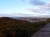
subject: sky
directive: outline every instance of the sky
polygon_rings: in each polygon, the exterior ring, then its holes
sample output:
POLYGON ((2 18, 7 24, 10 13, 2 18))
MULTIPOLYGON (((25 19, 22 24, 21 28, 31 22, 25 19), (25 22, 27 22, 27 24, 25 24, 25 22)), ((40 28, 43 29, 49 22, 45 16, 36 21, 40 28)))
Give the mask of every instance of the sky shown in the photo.
POLYGON ((50 17, 50 0, 0 0, 0 17, 3 16, 16 17, 50 17))

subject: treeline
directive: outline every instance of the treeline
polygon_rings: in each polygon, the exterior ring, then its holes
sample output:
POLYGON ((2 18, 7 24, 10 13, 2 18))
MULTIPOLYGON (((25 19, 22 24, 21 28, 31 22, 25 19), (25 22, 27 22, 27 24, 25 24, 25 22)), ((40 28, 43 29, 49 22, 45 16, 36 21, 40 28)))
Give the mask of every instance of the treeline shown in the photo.
POLYGON ((0 37, 30 37, 36 32, 48 23, 50 22, 50 19, 47 19, 47 21, 35 22, 31 23, 27 21, 23 20, 18 20, 6 17, 2 17, 1 19, 0 17, 0 37))

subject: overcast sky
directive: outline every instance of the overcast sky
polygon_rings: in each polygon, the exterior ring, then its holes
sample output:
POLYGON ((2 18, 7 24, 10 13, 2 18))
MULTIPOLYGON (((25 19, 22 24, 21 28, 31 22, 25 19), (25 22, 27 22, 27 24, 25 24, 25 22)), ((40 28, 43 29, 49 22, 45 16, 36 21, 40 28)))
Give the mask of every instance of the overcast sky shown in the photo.
POLYGON ((0 16, 13 16, 18 17, 16 16, 29 17, 50 17, 50 0, 0 0, 0 16))

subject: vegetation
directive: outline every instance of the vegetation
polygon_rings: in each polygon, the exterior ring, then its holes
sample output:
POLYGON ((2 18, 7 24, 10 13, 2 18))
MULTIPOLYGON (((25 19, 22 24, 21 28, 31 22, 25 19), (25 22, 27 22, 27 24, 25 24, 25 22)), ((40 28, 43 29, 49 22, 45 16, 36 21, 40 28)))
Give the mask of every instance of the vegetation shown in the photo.
POLYGON ((6 17, 2 17, 1 19, 0 17, 0 37, 30 37, 37 31, 44 26, 49 22, 50 22, 49 20, 50 20, 50 19, 46 19, 48 20, 46 21, 44 21, 31 23, 27 21, 22 20, 18 20, 6 17))
POLYGON ((50 22, 50 17, 48 20, 47 18, 47 22, 50 22))

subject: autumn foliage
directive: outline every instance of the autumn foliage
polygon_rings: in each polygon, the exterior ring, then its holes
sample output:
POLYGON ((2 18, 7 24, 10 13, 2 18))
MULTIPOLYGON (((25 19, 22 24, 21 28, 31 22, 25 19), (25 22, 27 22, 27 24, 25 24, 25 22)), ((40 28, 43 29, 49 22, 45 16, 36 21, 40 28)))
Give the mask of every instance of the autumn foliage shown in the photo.
POLYGON ((23 20, 18 20, 6 17, 2 17, 1 19, 0 17, 0 37, 31 37, 34 33, 47 24, 47 21, 37 22, 31 23, 27 21, 23 20))

